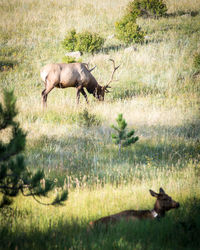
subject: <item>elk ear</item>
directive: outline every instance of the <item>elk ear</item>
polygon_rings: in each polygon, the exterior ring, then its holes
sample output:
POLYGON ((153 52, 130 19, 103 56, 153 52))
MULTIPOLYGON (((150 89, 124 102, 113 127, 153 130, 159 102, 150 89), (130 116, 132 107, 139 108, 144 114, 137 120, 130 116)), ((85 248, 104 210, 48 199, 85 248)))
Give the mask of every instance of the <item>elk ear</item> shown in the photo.
POLYGON ((158 197, 158 194, 155 192, 151 190, 149 190, 151 195, 154 197, 158 197))
POLYGON ((160 186, 160 191, 159 189, 160 194, 165 194, 165 192, 160 186))

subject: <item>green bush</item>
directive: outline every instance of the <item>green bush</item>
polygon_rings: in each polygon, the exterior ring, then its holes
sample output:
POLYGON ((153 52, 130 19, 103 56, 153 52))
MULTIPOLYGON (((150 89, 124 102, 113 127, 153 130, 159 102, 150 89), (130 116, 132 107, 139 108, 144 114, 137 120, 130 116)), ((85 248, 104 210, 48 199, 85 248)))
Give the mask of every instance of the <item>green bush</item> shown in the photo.
POLYGON ((101 123, 100 117, 99 119, 95 114, 90 114, 87 109, 84 109, 83 112, 81 112, 79 113, 77 119, 77 124, 78 122, 79 126, 86 127, 99 126, 101 123))
POLYGON ((15 69, 13 68, 17 65, 17 61, 9 60, 11 59, 1 58, 0 56, 0 71, 7 71, 11 69, 15 69))
POLYGON ((194 55, 193 64, 196 70, 200 70, 200 53, 197 53, 194 55))
POLYGON ((140 43, 144 42, 144 33, 138 25, 137 26, 136 20, 138 16, 155 17, 157 18, 166 14, 167 10, 166 4, 161 0, 136 0, 131 2, 130 2, 127 7, 125 15, 119 21, 115 23, 116 35, 117 38, 127 44, 136 43, 140 43))
POLYGON ((130 14, 134 16, 152 17, 156 18, 164 16, 166 14, 167 10, 166 4, 162 1, 164 0, 135 0, 132 2, 130 2, 127 9, 130 14))
POLYGON ((140 43, 144 42, 144 33, 141 29, 136 23, 136 16, 134 16, 130 14, 123 16, 121 20, 115 23, 116 35, 117 38, 127 44, 136 43, 140 43))
POLYGON ((77 35, 75 30, 74 29, 70 31, 69 31, 66 36, 62 43, 64 48, 67 50, 65 51, 75 51, 76 49, 77 39, 77 35))
POLYGON ((97 52, 102 48, 104 43, 104 39, 97 34, 95 33, 91 33, 87 31, 82 33, 76 33, 76 31, 75 30, 70 30, 62 43, 64 47, 67 51, 74 51, 87 52, 92 53, 97 52))
POLYGON ((65 63, 73 63, 77 62, 81 63, 82 61, 82 59, 81 58, 77 59, 74 57, 69 56, 65 56, 62 58, 62 62, 65 63))
POLYGON ((104 39, 97 34, 95 33, 92 34, 92 33, 86 31, 86 32, 78 34, 77 39, 77 50, 81 51, 82 52, 88 52, 93 53, 98 51, 102 48, 104 43, 104 39))
POLYGON ((18 59, 19 61, 18 53, 18 49, 21 49, 19 48, 15 48, 6 46, 2 46, 1 48, 0 46, 0 72, 3 71, 7 71, 13 69, 19 64, 18 59))

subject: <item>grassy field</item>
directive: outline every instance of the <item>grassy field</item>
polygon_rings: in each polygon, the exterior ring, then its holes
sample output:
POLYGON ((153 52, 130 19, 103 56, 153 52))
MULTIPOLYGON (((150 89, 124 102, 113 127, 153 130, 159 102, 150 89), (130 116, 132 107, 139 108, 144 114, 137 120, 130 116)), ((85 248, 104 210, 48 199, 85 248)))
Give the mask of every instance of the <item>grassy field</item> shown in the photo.
MULTIPOLYGON (((145 43, 127 48, 114 37, 114 24, 122 16, 128 0, 105 1, 89 0, 60 1, 52 0, 1 0, 0 5, 0 95, 4 88, 10 89, 14 88, 19 112, 17 119, 27 133, 27 145, 24 154, 27 165, 31 170, 44 169, 47 175, 61 184, 65 183, 69 190, 69 198, 64 207, 47 207, 39 205, 32 199, 26 199, 19 196, 11 209, 0 210, 0 249, 154 249, 200 249, 199 235, 200 231, 200 114, 199 110, 200 98, 200 74, 197 74, 193 62, 195 53, 200 53, 200 0, 166 0, 169 17, 157 19, 139 19, 138 23, 146 33, 145 43), (90 95, 88 106, 82 96, 78 107, 76 103, 76 90, 72 88, 63 90, 55 89, 48 95, 48 109, 44 112, 41 105, 41 93, 44 88, 39 73, 41 67, 50 62, 62 62, 65 52, 61 44, 67 32, 74 27, 79 32, 87 30, 97 32, 106 39, 104 48, 96 55, 83 54, 82 61, 98 67, 92 72, 101 85, 109 81, 112 70, 112 66, 108 59, 113 58, 120 67, 114 77, 119 80, 112 83, 112 92, 107 94, 103 103, 98 102, 90 95), (163 187, 167 193, 182 204, 178 210, 169 212, 165 218, 160 221, 147 221, 135 223, 121 223, 106 229, 87 231, 89 221, 127 209, 152 209, 155 199, 149 195, 149 188, 158 191, 159 187, 163 187), (119 156, 118 147, 111 142, 111 126, 115 121, 119 113, 123 113, 129 128, 134 128, 139 141, 132 146, 123 149, 119 156), (89 126, 83 126, 87 121, 82 115, 86 108, 92 118, 89 122, 89 126)), ((4 139, 8 136, 4 133, 0 138, 4 139)))

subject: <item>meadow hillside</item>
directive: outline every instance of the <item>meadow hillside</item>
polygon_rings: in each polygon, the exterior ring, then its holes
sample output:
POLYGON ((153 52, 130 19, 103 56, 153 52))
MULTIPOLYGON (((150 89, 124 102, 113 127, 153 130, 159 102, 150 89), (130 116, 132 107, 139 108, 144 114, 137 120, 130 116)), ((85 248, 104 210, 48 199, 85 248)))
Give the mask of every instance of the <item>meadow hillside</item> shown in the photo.
MULTIPOLYGON (((115 38, 115 22, 123 16, 128 0, 81 0, 0 0, 0 101, 3 89, 14 89, 19 113, 17 119, 27 134, 27 142, 24 154, 28 168, 32 170, 44 169, 48 177, 53 178, 55 182, 66 185, 69 191, 69 198, 63 207, 47 207, 39 205, 33 200, 19 196, 10 209, 0 211, 0 249, 139 249, 199 249, 200 220, 199 216, 200 208, 200 113, 199 109, 200 99, 200 74, 194 66, 194 56, 200 52, 200 0, 166 0, 168 15, 159 19, 139 18, 136 23, 146 32, 145 43, 126 46, 115 38), (80 106, 76 106, 76 92, 75 88, 63 89, 54 89, 48 96, 47 108, 44 112, 41 103, 41 93, 44 88, 40 75, 40 68, 49 62, 62 62, 66 52, 61 43, 69 30, 74 28, 79 32, 88 30, 99 34, 106 39, 102 51, 93 55, 87 53, 82 55, 81 59, 92 67, 98 65, 93 74, 100 84, 106 84, 111 77, 112 65, 108 59, 113 58, 120 66, 115 75, 116 81, 111 83, 112 91, 106 95, 104 102, 98 102, 89 94, 89 106, 81 95, 80 106), (149 188, 158 191, 159 187, 163 187, 167 193, 182 204, 178 210, 169 212, 161 222, 122 223, 106 230, 87 231, 88 221, 127 209, 152 209, 155 200, 149 195, 149 188), (134 128, 139 140, 136 144, 123 149, 119 156, 117 145, 112 144, 111 135, 112 131, 111 124, 115 124, 118 113, 122 113, 128 124, 128 128, 134 128), (86 109, 89 116, 83 116, 86 109)), ((0 138, 6 141, 10 133, 3 132, 0 138)))

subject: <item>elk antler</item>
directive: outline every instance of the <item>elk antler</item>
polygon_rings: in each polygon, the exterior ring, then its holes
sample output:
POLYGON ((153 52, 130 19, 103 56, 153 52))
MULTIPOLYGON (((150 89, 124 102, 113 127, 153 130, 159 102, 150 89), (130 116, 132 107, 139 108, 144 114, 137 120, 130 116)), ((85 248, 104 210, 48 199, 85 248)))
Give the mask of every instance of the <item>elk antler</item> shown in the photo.
POLYGON ((96 68, 96 64, 92 69, 88 69, 90 73, 92 71, 96 68))
POLYGON ((112 59, 108 59, 113 62, 113 65, 114 69, 112 73, 111 77, 109 81, 105 86, 105 88, 108 92, 107 88, 110 88, 109 84, 113 81, 113 77, 115 72, 119 67, 120 66, 119 64, 116 68, 115 65, 115 61, 112 59))
POLYGON ((89 63, 84 63, 82 64, 86 65, 89 72, 93 71, 96 67, 96 64, 93 68, 89 69, 89 63))

